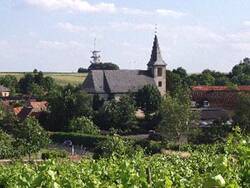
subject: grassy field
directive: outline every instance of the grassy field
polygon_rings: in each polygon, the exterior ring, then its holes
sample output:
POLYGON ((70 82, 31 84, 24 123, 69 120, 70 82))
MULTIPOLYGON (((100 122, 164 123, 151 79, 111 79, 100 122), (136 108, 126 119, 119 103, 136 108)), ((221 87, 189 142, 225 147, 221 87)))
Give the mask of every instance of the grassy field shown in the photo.
MULTIPOLYGON (((44 72, 45 77, 46 76, 49 76, 55 79, 56 83, 60 85, 65 85, 69 84, 76 85, 83 83, 84 80, 87 74, 77 73, 54 73, 44 72)), ((25 73, 21 72, 1 72, 0 74, 0 78, 2 76, 8 75, 12 75, 15 76, 18 80, 22 77, 23 77, 25 73)))

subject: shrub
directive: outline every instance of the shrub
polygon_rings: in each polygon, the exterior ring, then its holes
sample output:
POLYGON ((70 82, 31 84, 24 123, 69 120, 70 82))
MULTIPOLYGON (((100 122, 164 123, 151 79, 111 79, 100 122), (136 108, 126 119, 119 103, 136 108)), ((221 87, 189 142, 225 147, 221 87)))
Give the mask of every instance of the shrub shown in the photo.
POLYGON ((96 135, 100 133, 100 130, 98 128, 91 120, 84 116, 76 118, 75 118, 70 121, 69 130, 73 132, 78 132, 88 134, 96 135))
POLYGON ((153 154, 160 153, 161 149, 162 149, 162 145, 161 142, 159 142, 148 140, 138 140, 140 141, 136 141, 134 144, 134 146, 139 146, 144 149, 145 153, 148 154, 153 154))
POLYGON ((67 158, 67 152, 63 150, 53 149, 54 150, 49 150, 44 152, 41 154, 41 158, 44 160, 51 159, 66 158, 67 158))
POLYGON ((94 158, 107 157, 114 155, 118 157, 121 156, 128 155, 130 156, 133 152, 134 154, 134 149, 132 145, 131 141, 123 139, 123 138, 117 135, 113 135, 115 136, 110 136, 104 141, 100 142, 95 150, 94 158))

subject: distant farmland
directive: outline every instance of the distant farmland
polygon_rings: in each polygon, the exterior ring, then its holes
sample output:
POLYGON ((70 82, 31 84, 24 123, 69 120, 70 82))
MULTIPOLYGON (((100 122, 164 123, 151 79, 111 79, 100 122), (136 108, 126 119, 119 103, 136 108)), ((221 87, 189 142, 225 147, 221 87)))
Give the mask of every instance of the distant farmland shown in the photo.
MULTIPOLYGON (((45 77, 46 76, 49 76, 55 79, 56 83, 63 86, 68 84, 77 85, 83 83, 84 79, 86 78, 87 74, 81 73, 56 73, 44 72, 45 77)), ((15 76, 18 80, 22 77, 23 77, 25 73, 21 72, 1 72, 0 74, 0 78, 2 76, 8 75, 12 75, 15 76)))

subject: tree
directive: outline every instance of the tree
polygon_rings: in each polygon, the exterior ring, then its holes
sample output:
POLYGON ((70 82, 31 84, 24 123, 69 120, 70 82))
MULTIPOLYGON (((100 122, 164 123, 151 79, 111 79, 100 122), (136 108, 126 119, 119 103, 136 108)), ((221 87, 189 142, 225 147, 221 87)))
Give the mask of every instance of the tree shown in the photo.
POLYGON ((28 92, 29 94, 29 89, 32 84, 34 81, 33 75, 31 73, 27 73, 26 75, 25 73, 25 76, 19 80, 19 86, 21 93, 27 94, 28 92))
POLYGON ((18 82, 16 77, 11 75, 7 75, 3 77, 0 77, 0 85, 2 85, 10 89, 11 90, 11 94, 18 92, 18 82))
POLYGON ((238 101, 236 107, 234 119, 236 125, 238 125, 242 130, 243 131, 249 133, 250 131, 250 113, 249 109, 250 101, 250 94, 243 93, 238 95, 238 101))
POLYGON ((161 106, 160 111, 161 120, 159 125, 159 129, 168 139, 180 141, 181 137, 185 135, 192 133, 196 132, 195 131, 194 127, 197 126, 197 114, 194 113, 191 109, 191 102, 189 97, 188 92, 183 92, 183 90, 179 90, 176 94, 172 96, 168 95, 167 94, 163 101, 161 106))
POLYGON ((13 145, 14 139, 12 137, 0 129, 0 147, 1 145, 0 150, 0 159, 5 159, 11 157, 13 157, 13 153, 14 149, 12 143, 13 145))
POLYGON ((99 134, 100 130, 98 128, 93 122, 93 121, 88 118, 83 116, 84 117, 78 117, 71 120, 69 124, 69 130, 71 131, 78 132, 86 134, 96 135, 99 134))
POLYGON ((47 93, 52 91, 56 86, 54 79, 50 77, 44 77, 43 73, 40 70, 39 73, 36 69, 32 72, 34 73, 29 73, 25 74, 23 78, 20 79, 18 84, 20 89, 21 93, 25 94, 29 94, 38 95, 39 97, 43 96, 47 93))
POLYGON ((238 65, 234 66, 230 74, 232 80, 234 84, 241 85, 249 85, 250 83, 250 58, 247 58, 247 57, 243 59, 238 65))
POLYGON ((176 69, 175 68, 172 72, 175 74, 177 74, 182 78, 186 78, 188 76, 186 70, 184 68, 180 67, 176 69))
POLYGON ((69 130, 68 129, 68 127, 70 120, 76 117, 80 117, 83 116, 87 117, 91 119, 92 115, 92 97, 89 95, 83 92, 75 90, 75 88, 70 86, 66 86, 63 90, 56 93, 55 93, 48 98, 50 115, 49 113, 49 123, 48 130, 55 131, 69 130))
POLYGON ((146 116, 148 116, 153 113, 159 110, 159 109, 161 102, 161 95, 158 89, 154 86, 150 85, 147 85, 142 88, 143 89, 138 90, 137 94, 136 95, 136 102, 138 107, 139 107, 145 112, 146 116))
POLYGON ((135 111, 136 111, 134 99, 130 96, 122 96, 118 101, 114 99, 105 103, 96 116, 95 121, 98 126, 104 129, 108 129, 112 128, 117 129, 123 131, 129 131, 135 127, 136 123, 135 111))
POLYGON ((212 74, 208 72, 206 72, 202 73, 199 77, 199 84, 202 85, 215 85, 215 79, 212 74))
POLYGON ((93 97, 93 110, 97 111, 98 110, 103 106, 105 100, 101 98, 100 97, 98 94, 95 94, 93 97))
POLYGON ((77 72, 80 73, 88 73, 89 70, 85 68, 80 67, 77 72))
POLYGON ((31 94, 39 98, 40 99, 42 99, 45 94, 45 92, 43 88, 44 87, 42 87, 39 85, 35 83, 32 83, 31 86, 30 84, 28 89, 30 93, 33 93, 31 94))
POLYGON ((119 66, 113 63, 99 63, 97 64, 91 64, 88 68, 88 70, 119 70, 119 66))
POLYGON ((16 127, 14 131, 14 135, 16 139, 15 145, 17 149, 22 155, 28 154, 30 159, 31 154, 37 152, 41 149, 47 146, 50 142, 49 137, 45 130, 40 126, 38 121, 34 118, 29 117, 23 122, 16 125, 16 127))

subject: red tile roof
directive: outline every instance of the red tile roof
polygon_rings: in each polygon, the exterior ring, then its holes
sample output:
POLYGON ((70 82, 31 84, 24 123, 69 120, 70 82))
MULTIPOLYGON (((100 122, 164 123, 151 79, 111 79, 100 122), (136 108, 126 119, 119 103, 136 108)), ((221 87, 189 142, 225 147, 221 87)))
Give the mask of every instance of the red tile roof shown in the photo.
POLYGON ((234 91, 232 90, 241 91, 250 91, 250 87, 249 85, 247 86, 239 86, 234 89, 235 88, 231 88, 227 86, 192 86, 192 90, 195 91, 234 91))
POLYGON ((37 101, 32 101, 31 100, 30 105, 32 108, 32 109, 41 110, 46 110, 48 106, 48 102, 47 101, 35 102, 37 101))
POLYGON ((46 111, 48 106, 48 102, 46 101, 37 102, 35 101, 30 101, 28 105, 28 106, 21 107, 17 107, 13 108, 13 111, 15 115, 21 119, 25 119, 28 116, 39 117, 41 113, 45 112, 46 111))
POLYGON ((16 116, 18 116, 22 110, 24 108, 22 107, 17 107, 13 108, 13 111, 16 116))

